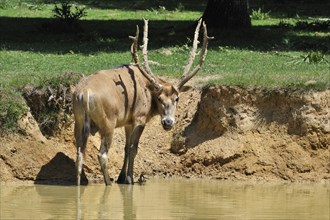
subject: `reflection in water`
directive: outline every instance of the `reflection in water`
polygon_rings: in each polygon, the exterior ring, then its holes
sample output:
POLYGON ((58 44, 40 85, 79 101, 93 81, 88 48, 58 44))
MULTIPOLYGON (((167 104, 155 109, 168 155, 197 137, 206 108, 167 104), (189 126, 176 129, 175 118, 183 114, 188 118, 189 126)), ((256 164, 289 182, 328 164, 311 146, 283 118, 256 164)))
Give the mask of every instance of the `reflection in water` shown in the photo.
POLYGON ((329 207, 330 185, 322 184, 250 184, 203 180, 167 179, 152 179, 145 185, 114 185, 107 187, 102 184, 76 187, 77 186, 48 186, 42 185, 24 186, 2 185, 0 190, 1 196, 0 219, 325 219, 329 220, 329 207))

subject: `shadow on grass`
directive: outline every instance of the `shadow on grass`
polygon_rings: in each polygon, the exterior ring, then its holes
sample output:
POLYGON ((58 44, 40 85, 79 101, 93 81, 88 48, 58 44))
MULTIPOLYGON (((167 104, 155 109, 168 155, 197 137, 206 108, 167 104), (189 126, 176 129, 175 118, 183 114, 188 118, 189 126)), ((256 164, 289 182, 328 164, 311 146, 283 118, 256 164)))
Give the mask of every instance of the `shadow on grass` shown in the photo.
MULTIPOLYGON (((74 50, 75 53, 90 54, 101 52, 128 52, 131 42, 127 36, 135 34, 135 26, 139 25, 141 30, 143 25, 142 20, 81 20, 75 26, 66 28, 55 19, 39 18, 18 18, 0 17, 0 45, 2 50, 30 51, 44 53, 64 54, 74 50)), ((279 50, 284 51, 299 50, 315 50, 329 52, 330 44, 330 37, 327 35, 316 35, 306 31, 304 35, 290 27, 280 27, 275 25, 273 26, 259 26, 244 30, 225 30, 215 31, 209 30, 209 36, 215 36, 215 40, 210 43, 209 48, 216 50, 224 47, 228 47, 247 50, 264 51, 268 51, 279 50)), ((149 49, 151 50, 163 47, 180 46, 189 43, 194 31, 194 21, 173 21, 159 20, 159 21, 149 21, 149 49)))
MULTIPOLYGON (((141 0, 127 1, 111 0, 113 1, 105 0, 94 1, 86 0, 75 0, 76 3, 87 6, 92 8, 107 9, 135 10, 146 10, 146 9, 150 10, 154 9, 157 10, 161 6, 165 7, 165 9, 170 11, 175 10, 182 8, 186 10, 193 11, 202 11, 205 9, 207 1, 193 0, 184 0, 178 1, 174 0, 170 1, 166 0, 141 0)), ((61 2, 67 2, 67 0, 44 0, 44 2, 48 4, 53 3, 53 4, 61 2)))

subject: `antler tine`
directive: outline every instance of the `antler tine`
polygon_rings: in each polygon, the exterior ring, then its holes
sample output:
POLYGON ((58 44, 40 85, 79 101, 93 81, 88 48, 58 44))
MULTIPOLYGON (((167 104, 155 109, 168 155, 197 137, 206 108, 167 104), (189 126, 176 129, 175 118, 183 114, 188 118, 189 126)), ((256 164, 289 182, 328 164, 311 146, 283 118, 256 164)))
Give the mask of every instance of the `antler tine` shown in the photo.
POLYGON ((149 65, 147 50, 148 42, 148 20, 144 19, 143 18, 144 22, 144 26, 143 39, 143 45, 141 46, 142 50, 142 58, 144 62, 144 66, 147 74, 149 75, 148 79, 155 85, 158 90, 159 88, 160 90, 161 86, 160 84, 156 82, 156 78, 152 72, 149 65))
MULTIPOLYGON (((134 61, 134 62, 140 70, 143 75, 158 89, 162 88, 161 87, 161 85, 157 83, 153 75, 154 74, 149 74, 148 71, 147 71, 140 65, 137 51, 138 49, 138 44, 139 28, 137 24, 137 27, 136 34, 133 38, 133 36, 129 36, 129 38, 133 40, 133 42, 131 46, 131 54, 134 61)), ((148 65, 148 67, 150 71, 150 67, 148 65)), ((145 36, 145 33, 144 34, 145 36)))
POLYGON ((139 60, 137 52, 138 48, 138 41, 139 31, 139 27, 137 24, 136 29, 136 34, 133 38, 133 36, 129 36, 129 38, 133 40, 133 42, 131 46, 131 54, 133 59, 135 63, 135 64, 139 65, 139 60))
POLYGON ((200 28, 200 24, 202 19, 200 19, 196 28, 195 33, 195 37, 192 51, 191 51, 188 64, 185 69, 184 73, 179 82, 177 86, 179 89, 195 75, 200 69, 206 57, 207 53, 208 40, 210 40, 214 38, 215 37, 208 37, 207 34, 207 28, 205 22, 203 22, 203 29, 204 33, 203 38, 203 45, 201 51, 200 59, 199 62, 195 68, 188 74, 188 72, 190 69, 196 54, 196 51, 198 42, 196 43, 198 37, 198 33, 200 28), (189 64, 189 70, 187 67, 189 64), (197 38, 196 35, 196 31, 197 33, 197 38))
POLYGON ((193 47, 191 51, 190 52, 188 59, 187 65, 185 67, 184 72, 181 78, 181 80, 186 77, 186 76, 191 68, 192 65, 196 55, 196 52, 199 42, 198 40, 200 28, 202 20, 201 18, 198 22, 198 23, 195 30, 194 35, 193 47))

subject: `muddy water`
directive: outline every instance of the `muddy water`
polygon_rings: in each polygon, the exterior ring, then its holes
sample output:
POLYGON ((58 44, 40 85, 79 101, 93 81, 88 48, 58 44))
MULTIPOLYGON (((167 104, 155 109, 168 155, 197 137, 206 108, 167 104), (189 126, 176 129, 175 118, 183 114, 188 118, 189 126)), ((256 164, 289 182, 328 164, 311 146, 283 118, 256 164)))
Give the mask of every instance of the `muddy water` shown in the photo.
POLYGON ((322 184, 249 184, 204 180, 168 179, 151 179, 143 186, 137 185, 131 186, 114 184, 108 188, 103 185, 90 185, 78 188, 74 186, 55 186, 35 185, 25 186, 1 185, 1 207, 0 219, 301 219, 329 219, 329 207, 330 185, 322 184))

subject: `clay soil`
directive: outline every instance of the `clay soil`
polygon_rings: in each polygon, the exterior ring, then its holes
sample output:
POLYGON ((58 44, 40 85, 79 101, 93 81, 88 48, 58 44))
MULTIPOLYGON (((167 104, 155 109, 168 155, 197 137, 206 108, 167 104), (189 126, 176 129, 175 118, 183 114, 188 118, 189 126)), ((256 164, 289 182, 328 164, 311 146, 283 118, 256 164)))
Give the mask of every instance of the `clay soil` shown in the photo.
MULTIPOLYGON (((160 118, 156 117, 149 122, 142 136, 135 164, 135 180, 142 172, 147 176, 202 178, 223 179, 245 181, 300 181, 325 182, 329 183, 330 179, 330 90, 318 91, 306 91, 287 89, 244 88, 233 86, 206 86, 202 88, 197 86, 181 95, 177 113, 177 124, 171 131, 167 132, 163 130, 160 124, 160 118)), ((0 152, 1 182, 29 181, 45 183, 75 183, 75 162, 76 153, 73 136, 73 123, 71 118, 67 119, 56 131, 50 135, 41 132, 40 125, 29 112, 20 121, 20 125, 24 130, 26 134, 10 134, 1 137, 0 146, 0 152)), ((100 140, 97 134, 89 138, 84 167, 84 182, 103 182, 97 157, 100 140)), ((109 174, 115 180, 119 174, 123 159, 125 139, 123 129, 117 129, 114 138, 114 142, 109 153, 109 174)))

